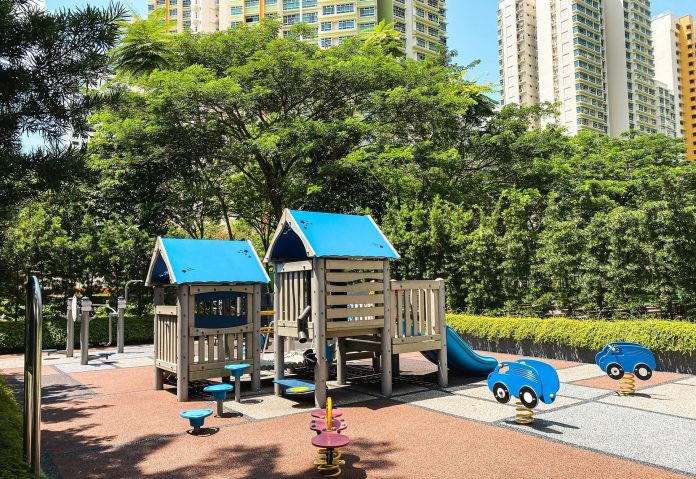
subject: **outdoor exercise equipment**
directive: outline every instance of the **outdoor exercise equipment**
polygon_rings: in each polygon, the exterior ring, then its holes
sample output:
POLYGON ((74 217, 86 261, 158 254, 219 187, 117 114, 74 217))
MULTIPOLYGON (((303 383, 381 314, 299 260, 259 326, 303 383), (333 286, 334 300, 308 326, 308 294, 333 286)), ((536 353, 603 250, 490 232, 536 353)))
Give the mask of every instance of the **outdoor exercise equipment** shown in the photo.
POLYGON ((81 364, 86 365, 90 359, 89 350, 89 323, 97 317, 96 313, 100 310, 107 310, 108 328, 108 342, 99 344, 106 347, 111 346, 113 341, 112 324, 113 319, 117 319, 117 351, 122 354, 124 350, 125 329, 124 324, 125 311, 127 303, 124 297, 118 297, 116 310, 107 303, 99 304, 92 303, 89 297, 81 297, 73 296, 67 300, 67 330, 66 357, 73 357, 74 353, 74 322, 80 322, 80 350, 81 364), (95 314, 90 315, 91 311, 95 314))
POLYGON ((236 388, 234 385, 222 383, 208 386, 204 388, 204 391, 211 394, 216 402, 217 408, 217 416, 220 417, 223 415, 223 402, 226 398, 228 392, 236 388))
POLYGON ((193 409, 182 411, 180 414, 181 417, 188 420, 191 427, 192 427, 191 434, 196 435, 200 434, 202 426, 204 425, 205 418, 212 415, 213 411, 210 409, 193 409))
POLYGON ((498 365, 494 371, 488 376, 487 384, 498 402, 503 403, 509 402, 511 396, 517 397, 516 406, 516 423, 527 425, 532 424, 534 420, 534 409, 538 404, 539 400, 547 404, 553 404, 560 386, 558 374, 554 367, 542 361, 525 358, 511 362, 505 361, 498 365))
POLYGON ((252 366, 249 364, 243 363, 239 364, 233 364, 225 365, 224 368, 226 370, 234 377, 234 383, 235 401, 239 403, 241 400, 241 377, 244 373, 245 370, 252 366))
POLYGON ((337 477, 342 473, 341 466, 345 465, 345 461, 341 459, 342 454, 340 448, 349 444, 349 438, 339 432, 347 428, 345 421, 336 419, 332 407, 332 401, 331 397, 327 397, 326 402, 327 405, 325 409, 312 411, 313 418, 310 423, 310 429, 318 433, 312 439, 312 445, 318 448, 318 455, 314 463, 320 473, 328 477, 337 477), (324 417, 318 418, 314 415, 318 413, 323 413, 324 417))
POLYGON ((35 276, 29 276, 27 280, 26 293, 25 342, 24 371, 24 397, 23 420, 23 454, 32 474, 37 478, 41 477, 41 386, 42 312, 43 304, 40 284, 35 276))
MULTIPOLYGON (((233 364, 246 364, 250 370, 252 391, 260 390, 260 359, 261 295, 262 285, 269 282, 269 278, 249 241, 157 238, 145 285, 154 287, 155 320, 154 331, 154 388, 163 389, 164 375, 176 375, 177 401, 187 401, 189 382, 215 378, 229 378, 230 372, 224 367, 233 364), (165 305, 165 287, 176 289, 176 304, 165 305)), ((236 383, 235 396, 239 396, 240 388, 236 383)))
POLYGON ((290 210, 286 209, 283 213, 263 262, 272 264, 274 273, 274 325, 275 395, 282 395, 286 390, 280 382, 285 376, 285 339, 311 342, 316 358, 314 366, 315 404, 322 407, 326 404, 328 375, 330 362, 327 344, 336 337, 336 368, 338 385, 347 383, 347 361, 371 358, 381 377, 382 395, 389 397, 392 392, 393 374, 398 375, 398 354, 433 350, 437 358, 439 384, 445 388, 448 383, 447 348, 445 316, 445 293, 444 280, 426 281, 390 281, 390 262, 400 257, 371 217, 290 210))
POLYGON ((656 366, 655 356, 649 349, 637 343, 625 342, 611 342, 604 347, 596 356, 595 360, 597 365, 612 379, 619 381, 618 395, 633 395, 636 391, 635 378, 645 381, 650 379, 656 366))

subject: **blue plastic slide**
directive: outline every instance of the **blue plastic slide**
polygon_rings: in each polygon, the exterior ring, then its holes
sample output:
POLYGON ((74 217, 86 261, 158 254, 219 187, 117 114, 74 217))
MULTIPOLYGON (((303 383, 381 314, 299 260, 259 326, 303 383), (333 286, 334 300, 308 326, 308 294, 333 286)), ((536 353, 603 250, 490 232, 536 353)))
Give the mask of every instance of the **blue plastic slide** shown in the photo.
MULTIPOLYGON (((448 366, 450 370, 463 373, 482 375, 486 375, 493 371, 498 364, 498 360, 493 357, 480 355, 470 348, 455 331, 448 326, 447 329, 447 356, 448 366)), ((425 351, 421 353, 429 360, 437 365, 437 351, 425 351)))

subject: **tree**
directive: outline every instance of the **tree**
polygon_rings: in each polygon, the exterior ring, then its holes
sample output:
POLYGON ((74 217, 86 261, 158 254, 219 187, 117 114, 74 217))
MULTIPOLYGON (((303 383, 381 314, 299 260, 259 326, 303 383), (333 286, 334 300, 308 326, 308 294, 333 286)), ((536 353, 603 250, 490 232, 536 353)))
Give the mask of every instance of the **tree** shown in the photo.
POLYGON ((211 199, 217 204, 211 217, 225 222, 231 238, 233 218, 242 218, 256 229, 266 247, 284 208, 319 202, 338 205, 328 194, 344 194, 336 184, 337 166, 362 151, 374 156, 400 148, 405 152, 416 151, 435 160, 449 157, 456 135, 466 134, 452 126, 479 127, 476 115, 492 113, 492 104, 484 94, 487 90, 462 79, 459 71, 434 64, 394 58, 377 46, 349 40, 339 47, 323 50, 294 36, 277 39, 279 25, 272 22, 194 37, 183 34, 174 44, 173 55, 178 59, 174 67, 127 80, 131 89, 124 93, 124 102, 116 108, 107 108, 94 118, 96 134, 91 146, 93 165, 105 173, 104 182, 117 190, 155 187, 139 182, 130 186, 111 177, 113 170, 128 180, 145 161, 160 172, 158 189, 169 189, 169 183, 191 181, 201 185, 199 200, 211 199), (237 44, 247 56, 228 56, 237 44), (253 217, 247 208, 249 201, 243 195, 254 198, 253 217), (245 192, 230 189, 243 183, 245 192))
POLYGON ((165 23, 165 9, 156 9, 145 18, 135 15, 132 22, 122 22, 123 36, 119 45, 111 53, 114 68, 119 75, 137 77, 150 73, 156 69, 165 69, 171 65, 171 36, 166 33, 173 23, 165 23))

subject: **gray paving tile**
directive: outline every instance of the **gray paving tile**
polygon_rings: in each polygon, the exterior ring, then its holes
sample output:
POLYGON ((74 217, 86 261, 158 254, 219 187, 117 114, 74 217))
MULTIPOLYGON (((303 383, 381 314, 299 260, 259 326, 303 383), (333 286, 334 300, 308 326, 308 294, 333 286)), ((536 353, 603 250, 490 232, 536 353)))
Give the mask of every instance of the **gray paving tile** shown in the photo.
POLYGON ((558 396, 568 397, 585 400, 593 399, 607 395, 610 391, 603 389, 589 387, 565 383, 562 383, 559 390, 558 396))
POLYGON ((434 411, 474 420, 486 422, 496 422, 514 415, 514 407, 509 404, 500 404, 498 403, 456 394, 449 394, 442 391, 429 391, 397 397, 394 400, 426 408, 434 411))
POLYGON ((571 382, 603 376, 604 374, 596 364, 583 364, 581 365, 557 370, 558 372, 559 380, 563 383, 571 382))
POLYGON ((690 474, 696 474, 696 455, 693 448, 696 443, 696 422, 690 420, 598 402, 580 404, 574 407, 551 411, 537 418, 534 426, 518 426, 511 423, 510 427, 571 444, 671 469, 690 474))
POLYGON ((676 382, 679 384, 684 384, 689 385, 696 386, 696 376, 695 376, 682 380, 676 382))
POLYGON ((679 416, 696 420, 696 392, 692 386, 686 384, 668 383, 640 390, 636 395, 627 396, 611 395, 601 400, 601 402, 611 404, 630 407, 644 410, 679 416))

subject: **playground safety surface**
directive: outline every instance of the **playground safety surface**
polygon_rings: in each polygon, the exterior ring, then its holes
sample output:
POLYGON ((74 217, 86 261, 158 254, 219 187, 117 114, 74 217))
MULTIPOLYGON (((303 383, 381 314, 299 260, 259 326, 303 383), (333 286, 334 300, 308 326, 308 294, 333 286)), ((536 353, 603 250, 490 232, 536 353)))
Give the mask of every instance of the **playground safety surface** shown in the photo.
MULTIPOLYGON (((351 442, 344 450, 343 478, 602 478, 663 478, 696 477, 696 377, 657 372, 649 382, 638 381, 638 394, 624 398, 615 394, 617 383, 604 376, 597 366, 563 361, 548 361, 557 367, 562 384, 557 400, 551 405, 539 405, 532 427, 514 424, 514 404, 499 405, 485 385, 485 378, 467 378, 450 374, 450 388, 437 388, 435 367, 417 354, 401 355, 402 381, 395 383, 393 398, 385 399, 379 395, 379 382, 363 382, 339 388, 332 382, 330 394, 344 413, 351 442)), ((178 416, 181 410, 214 406, 200 390, 194 390, 190 402, 177 404, 174 387, 165 385, 165 391, 153 391, 152 346, 133 346, 103 362, 94 359, 88 366, 79 366, 79 358, 66 358, 61 354, 43 355, 42 463, 48 478, 319 478, 312 465, 316 452, 310 443, 309 412, 314 405, 273 396, 270 375, 262 380, 262 393, 251 393, 248 382, 243 383, 242 404, 225 401, 226 418, 209 417, 205 424, 208 435, 196 437, 186 433, 189 424, 178 416)), ((22 377, 22 356, 0 356, 0 372, 20 394, 22 377)), ((510 355, 491 354, 501 359, 517 359, 510 355)))

